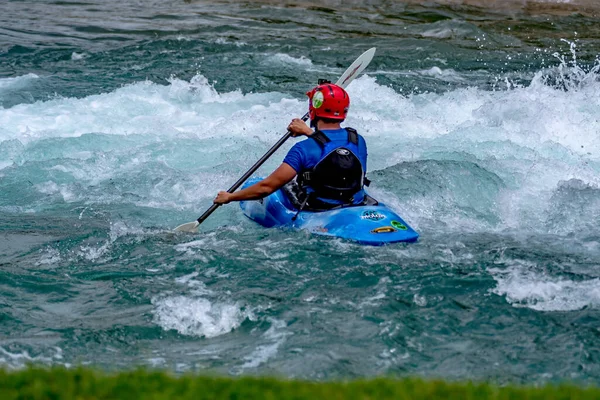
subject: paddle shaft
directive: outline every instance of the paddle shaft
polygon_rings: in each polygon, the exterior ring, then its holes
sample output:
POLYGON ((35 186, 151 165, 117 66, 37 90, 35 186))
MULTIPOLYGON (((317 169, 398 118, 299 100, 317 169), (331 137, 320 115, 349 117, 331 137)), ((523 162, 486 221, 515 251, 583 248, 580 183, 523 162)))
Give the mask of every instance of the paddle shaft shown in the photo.
MULTIPOLYGON (((373 47, 361 54, 346 70, 335 84, 343 88, 347 87, 369 64, 373 57, 376 49, 373 47)), ((280 148, 287 139, 293 135, 289 130, 275 145, 242 176, 227 192, 232 193, 240 186, 274 153, 280 148)), ((198 226, 205 220, 218 208, 220 204, 213 204, 206 212, 195 221, 178 226, 175 230, 177 231, 192 232, 197 231, 198 226)), ((308 119, 310 113, 306 113, 302 118, 303 122, 308 119)))
MULTIPOLYGON (((262 156, 246 173, 227 190, 228 193, 233 193, 259 168, 293 135, 291 131, 288 131, 285 135, 262 156)), ((200 224, 210 216, 221 204, 217 204, 215 203, 201 216, 197 220, 198 224, 200 224)), ((309 118, 309 113, 306 113, 302 118, 303 121, 305 121, 309 118)))

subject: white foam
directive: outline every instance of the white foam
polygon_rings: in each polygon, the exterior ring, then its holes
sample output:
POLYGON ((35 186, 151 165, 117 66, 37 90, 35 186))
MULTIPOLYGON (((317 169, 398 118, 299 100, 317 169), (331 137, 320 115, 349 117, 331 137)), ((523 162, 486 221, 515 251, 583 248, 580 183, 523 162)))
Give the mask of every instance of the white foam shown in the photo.
POLYGON ((110 93, 95 95, 80 99, 66 98, 28 104, 22 104, 6 109, 0 109, 0 142, 12 139, 18 139, 25 144, 38 140, 59 137, 79 137, 88 133, 101 133, 115 135, 144 134, 161 137, 169 137, 178 136, 182 133, 191 133, 198 137, 229 135, 236 132, 240 135, 246 135, 245 128, 259 131, 250 117, 252 106, 261 105, 267 109, 271 107, 270 114, 281 115, 284 107, 289 109, 284 115, 292 111, 290 100, 277 104, 284 97, 279 94, 251 94, 243 95, 240 91, 219 94, 202 75, 197 75, 189 83, 172 77, 168 86, 158 85, 146 81, 125 86, 110 93))
MULTIPOLYGON (((182 252, 193 259, 199 258, 206 262, 210 260, 201 253, 208 247, 214 250, 217 249, 226 249, 223 251, 229 251, 236 243, 236 241, 232 239, 227 239, 217 238, 216 234, 214 232, 205 234, 203 238, 201 239, 179 244, 174 247, 176 251, 182 252)), ((234 232, 238 232, 241 230, 237 227, 227 227, 226 229, 234 232)))
POLYGON ((422 307, 423 307, 427 306, 428 302, 426 297, 425 296, 421 296, 417 294, 414 294, 413 297, 413 301, 417 306, 422 307))
POLYGON ((5 90, 9 90, 20 89, 28 85, 32 80, 36 80, 40 78, 37 74, 29 73, 28 74, 16 77, 4 78, 0 78, 0 95, 5 90))
MULTIPOLYGON (((464 21, 452 20, 442 20, 429 24, 429 28, 419 33, 423 37, 430 38, 443 39, 467 37, 472 37, 481 32, 473 25, 464 21)), ((423 29, 419 25, 418 30, 423 29)))
POLYGON ((302 66, 306 67, 307 66, 312 66, 313 64, 311 60, 303 56, 299 57, 299 58, 291 56, 287 54, 281 53, 277 53, 273 55, 267 57, 270 62, 278 64, 284 64, 302 66))
POLYGON ((374 295, 365 298, 359 303, 358 308, 362 310, 366 307, 371 307, 380 305, 380 300, 384 299, 387 297, 386 293, 388 289, 388 285, 392 282, 389 277, 382 277, 374 288, 376 292, 374 295))
POLYGON ((443 69, 439 67, 435 66, 428 69, 419 71, 420 74, 437 78, 445 81, 456 82, 460 81, 464 81, 463 77, 453 69, 443 69))
MULTIPOLYGON (((167 85, 142 82, 124 86, 112 92, 80 98, 62 98, 0 109, 0 141, 8 151, 0 166, 61 159, 41 173, 47 174, 33 186, 51 202, 118 203, 128 201, 137 206, 192 211, 203 208, 218 191, 228 187, 282 135, 290 119, 303 114, 306 108, 306 99, 292 99, 281 93, 218 92, 204 76, 198 75, 188 82, 172 77, 167 85), (140 185, 131 183, 132 200, 124 200, 120 194, 94 190, 112 179, 121 182, 142 174, 145 179, 140 185), (72 151, 62 151, 62 142, 46 139, 79 138, 72 151), (108 137, 118 139, 124 144, 117 146, 108 137)), ((492 228, 487 220, 466 216, 446 197, 415 196, 398 198, 378 189, 376 181, 372 190, 410 218, 406 221, 419 228, 423 219, 448 220, 454 230, 504 229, 508 228, 549 232, 546 221, 553 195, 562 181, 579 180, 587 185, 600 186, 600 106, 598 74, 600 63, 591 69, 578 66, 575 57, 572 62, 561 58, 555 68, 539 72, 528 86, 519 86, 501 79, 495 92, 468 87, 447 92, 405 95, 378 83, 375 77, 363 75, 348 86, 352 101, 347 125, 355 127, 366 137, 369 148, 369 171, 378 170, 406 161, 425 160, 464 156, 502 179, 506 185, 493 199, 492 220, 502 221, 492 228), (564 88, 549 85, 551 74, 566 84, 564 88)), ((277 154, 270 158, 259 173, 268 173, 282 161, 285 153, 298 139, 287 141, 277 154)), ((452 70, 435 67, 417 73, 438 79, 459 79, 452 70)), ((194 242, 175 248, 191 257, 207 260, 194 242)), ((274 59, 311 65, 311 60, 273 54, 274 59)))
POLYGON ((176 282, 180 284, 186 284, 192 281, 194 281, 194 278, 198 276, 200 274, 198 272, 194 272, 187 275, 185 275, 175 279, 176 282))
POLYGON ((49 195, 59 195, 63 202, 72 202, 78 199, 76 195, 70 190, 69 185, 65 184, 59 185, 51 181, 46 182, 34 185, 37 190, 41 193, 49 195))
MULTIPOLYGON (((4 366, 10 369, 22 369, 27 367, 32 364, 40 364, 51 365, 59 363, 63 360, 63 351, 60 347, 55 346, 44 349, 44 353, 38 355, 32 356, 29 351, 25 350, 18 352, 11 352, 0 347, 0 366, 4 366)), ((62 364, 67 367, 68 367, 68 364, 62 364)))
POLYGON ((199 275, 199 272, 194 272, 175 279, 178 284, 185 285, 192 289, 191 293, 198 296, 212 295, 215 293, 207 288, 203 281, 196 279, 199 275))
MULTIPOLYGON (((112 249, 115 242, 120 238, 127 235, 135 235, 138 237, 146 235, 154 235, 155 232, 137 227, 127 225, 125 222, 119 221, 115 221, 110 223, 109 235, 108 239, 97 244, 93 245, 81 245, 76 252, 76 255, 89 261, 99 261, 105 254, 109 254, 112 249)), ((81 212, 84 213, 85 209, 81 212)))
POLYGON ((179 296, 171 296, 160 298, 153 298, 152 303, 157 307, 153 310, 154 322, 166 330, 175 330, 183 335, 211 338, 228 333, 239 327, 246 318, 253 319, 253 314, 249 311, 245 310, 237 303, 210 301, 206 298, 179 296))
MULTIPOLYGON (((404 161, 437 158, 441 155, 467 154, 481 166, 503 178, 508 186, 497 196, 497 215, 502 222, 498 229, 509 227, 548 232, 545 221, 551 197, 562 181, 577 179, 587 184, 598 186, 600 182, 600 120, 600 99, 597 95, 600 87, 595 70, 597 66, 585 73, 567 68, 573 75, 569 80, 575 82, 566 90, 549 86, 543 72, 538 74, 529 86, 523 87, 512 85, 510 90, 486 91, 475 88, 460 89, 441 94, 423 94, 404 96, 387 87, 379 86, 372 77, 364 76, 354 81, 348 88, 352 101, 348 125, 355 127, 365 135, 369 148, 369 169, 382 169, 404 161)), ((431 210, 439 216, 440 198, 415 198, 408 204, 405 199, 399 207, 416 210, 419 215, 425 215, 431 210)), ((464 224, 478 221, 462 221, 462 217, 457 213, 442 218, 458 218, 454 225, 475 230, 491 228, 487 222, 482 225, 476 223, 470 228, 464 224)))
POLYGON ((150 358, 147 360, 151 366, 155 368, 158 367, 164 367, 162 366, 166 365, 166 359, 162 357, 153 357, 155 358, 150 358))
POLYGON ((228 45, 234 45, 237 47, 242 47, 247 45, 247 43, 243 41, 230 41, 224 38, 218 38, 213 42, 217 44, 228 45))
POLYGON ((240 366, 241 370, 255 368, 266 362, 276 356, 280 347, 292 333, 285 330, 286 324, 284 321, 269 318, 271 325, 268 330, 264 333, 263 337, 267 342, 267 343, 257 346, 253 352, 244 358, 247 362, 240 366))
POLYGON ((81 60, 85 58, 87 58, 87 54, 83 53, 81 53, 73 52, 71 56, 71 60, 76 61, 81 60))
POLYGON ((516 307, 526 307, 540 311, 568 311, 579 310, 585 307, 600 307, 600 278, 577 281, 549 275, 540 267, 534 264, 519 262, 514 262, 514 265, 506 269, 491 268, 489 271, 498 284, 491 292, 506 297, 507 301, 516 307))
POLYGON ((90 261, 95 261, 107 253, 110 248, 110 244, 107 242, 102 245, 98 246, 81 246, 78 251, 77 254, 82 257, 90 261))
POLYGON ((43 250, 40 258, 36 265, 50 266, 58 263, 63 260, 62 259, 60 252, 56 249, 52 248, 48 248, 44 250, 43 250))

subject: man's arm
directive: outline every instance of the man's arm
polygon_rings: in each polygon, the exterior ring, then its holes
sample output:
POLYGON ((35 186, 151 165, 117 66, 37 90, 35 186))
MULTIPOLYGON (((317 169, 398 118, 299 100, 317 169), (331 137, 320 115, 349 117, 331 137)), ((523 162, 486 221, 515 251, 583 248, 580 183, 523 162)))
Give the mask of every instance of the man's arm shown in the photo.
POLYGON ((253 200, 259 199, 267 196, 274 192, 292 180, 297 174, 295 170, 289 165, 283 162, 275 171, 266 178, 261 181, 242 190, 233 193, 229 193, 224 191, 219 192, 217 196, 214 200, 214 203, 219 204, 226 204, 232 201, 253 200))

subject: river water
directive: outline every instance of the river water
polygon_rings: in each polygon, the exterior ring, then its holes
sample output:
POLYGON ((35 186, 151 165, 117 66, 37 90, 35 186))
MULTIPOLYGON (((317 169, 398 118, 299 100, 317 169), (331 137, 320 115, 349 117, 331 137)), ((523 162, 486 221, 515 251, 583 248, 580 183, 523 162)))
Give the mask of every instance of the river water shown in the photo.
MULTIPOLYGON (((49 365, 91 365, 111 371, 146 366, 178 372, 193 371, 233 375, 262 374, 318 380, 392 375, 534 383, 556 381, 598 382, 600 371, 600 15, 592 2, 427 2, 255 2, 49 0, 0 2, 0 366, 14 370, 30 363, 49 365), (306 93, 320 77, 335 80, 357 56, 372 46, 378 51, 364 75, 347 87, 352 100, 348 124, 364 134, 369 148, 370 193, 396 210, 422 236, 417 244, 370 247, 301 232, 262 228, 244 217, 235 203, 221 208, 202 225, 198 235, 174 234, 171 228, 193 220, 209 207, 217 191, 230 187, 284 132, 289 121, 307 111, 306 93)), ((262 167, 258 175, 269 174, 281 161, 292 140, 262 167)))

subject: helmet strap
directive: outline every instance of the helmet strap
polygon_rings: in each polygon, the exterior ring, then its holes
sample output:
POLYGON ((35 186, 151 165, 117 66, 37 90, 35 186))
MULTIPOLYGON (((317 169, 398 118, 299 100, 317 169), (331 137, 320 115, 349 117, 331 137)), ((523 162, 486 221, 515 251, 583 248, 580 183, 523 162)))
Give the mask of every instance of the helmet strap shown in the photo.
POLYGON ((310 120, 310 127, 316 129, 317 129, 317 124, 319 120, 319 118, 315 116, 314 118, 310 120))

